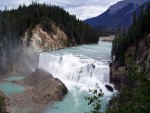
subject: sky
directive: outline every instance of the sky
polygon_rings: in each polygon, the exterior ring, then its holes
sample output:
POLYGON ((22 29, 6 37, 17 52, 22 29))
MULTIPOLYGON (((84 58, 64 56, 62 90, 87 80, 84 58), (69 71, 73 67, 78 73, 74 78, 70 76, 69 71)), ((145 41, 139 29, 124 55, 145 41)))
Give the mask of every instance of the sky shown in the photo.
POLYGON ((7 9, 16 8, 21 4, 25 4, 24 3, 27 5, 31 4, 32 1, 36 1, 40 3, 52 4, 54 5, 54 4, 64 8, 67 11, 71 14, 75 14, 79 19, 83 20, 94 17, 99 15, 108 9, 109 7, 110 6, 119 1, 121 0, 0 0, 0 8, 1 10, 5 9, 5 5, 7 8, 7 9))

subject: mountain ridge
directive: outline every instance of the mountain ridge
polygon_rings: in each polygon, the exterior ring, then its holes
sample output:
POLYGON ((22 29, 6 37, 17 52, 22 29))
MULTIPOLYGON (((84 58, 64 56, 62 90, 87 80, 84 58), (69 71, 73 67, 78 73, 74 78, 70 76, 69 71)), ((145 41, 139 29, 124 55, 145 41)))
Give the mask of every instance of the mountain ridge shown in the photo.
POLYGON ((128 0, 123 0, 125 1, 120 1, 113 5, 108 8, 109 9, 105 11, 105 12, 100 15, 96 17, 85 20, 85 22, 92 26, 92 27, 97 28, 108 28, 110 30, 118 29, 119 28, 128 29, 131 24, 132 24, 133 16, 133 12, 139 13, 137 12, 141 11, 139 10, 141 6, 150 1, 150 0, 142 1, 144 0, 137 0, 139 1, 135 0, 132 1, 128 0))

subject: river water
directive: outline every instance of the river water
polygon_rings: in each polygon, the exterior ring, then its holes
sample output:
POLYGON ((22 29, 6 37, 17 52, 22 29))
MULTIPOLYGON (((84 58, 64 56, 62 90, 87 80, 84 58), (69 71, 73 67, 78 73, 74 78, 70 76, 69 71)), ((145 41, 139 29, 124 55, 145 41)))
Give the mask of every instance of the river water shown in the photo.
POLYGON ((81 46, 64 49, 57 50, 47 53, 41 53, 39 59, 39 63, 38 67, 44 69, 49 72, 55 77, 60 79, 67 87, 69 91, 63 101, 57 102, 52 106, 48 107, 44 112, 45 113, 84 113, 90 111, 91 107, 87 105, 87 103, 84 98, 85 96, 89 96, 90 95, 88 91, 90 89, 96 89, 101 88, 104 94, 104 96, 101 105, 102 103, 102 111, 105 111, 106 107, 106 105, 113 94, 113 93, 109 91, 105 88, 105 84, 109 84, 110 77, 109 76, 109 64, 111 52, 112 43, 102 42, 97 43, 99 44, 83 45, 81 46))

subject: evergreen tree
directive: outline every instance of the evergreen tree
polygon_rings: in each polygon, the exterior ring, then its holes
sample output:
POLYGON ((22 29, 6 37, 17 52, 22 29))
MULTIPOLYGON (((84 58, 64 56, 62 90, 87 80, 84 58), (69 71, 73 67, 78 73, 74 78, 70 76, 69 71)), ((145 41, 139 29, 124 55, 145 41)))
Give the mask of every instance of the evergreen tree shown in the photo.
MULTIPOLYGON (((117 66, 124 65, 125 57, 125 53, 128 48, 134 44, 136 45, 136 47, 135 54, 136 52, 137 54, 138 48, 138 42, 141 38, 149 33, 150 33, 150 2, 145 6, 146 8, 141 7, 140 13, 137 17, 134 12, 133 17, 133 23, 131 27, 129 28, 128 32, 124 32, 120 30, 119 29, 117 34, 116 37, 113 42, 112 52, 112 56, 115 56, 115 61, 118 61, 119 63, 119 65, 117 66)), ((134 58, 136 58, 136 53, 135 55, 134 58)))

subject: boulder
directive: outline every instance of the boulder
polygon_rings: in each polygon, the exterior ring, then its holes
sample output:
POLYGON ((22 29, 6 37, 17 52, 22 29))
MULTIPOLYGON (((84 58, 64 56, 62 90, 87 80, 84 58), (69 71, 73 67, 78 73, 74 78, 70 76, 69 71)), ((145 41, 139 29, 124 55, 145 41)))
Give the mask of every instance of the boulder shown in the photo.
POLYGON ((116 64, 117 65, 118 65, 116 61, 115 63, 111 64, 110 65, 110 83, 114 84, 115 89, 120 90, 125 87, 126 87, 126 84, 129 84, 129 80, 127 76, 126 75, 127 71, 126 73, 125 67, 122 66, 122 67, 117 68, 116 64))
POLYGON ((67 93, 68 91, 66 87, 59 79, 55 78, 49 73, 42 69, 36 69, 35 72, 34 72, 29 76, 28 76, 23 80, 24 84, 26 84, 30 86, 31 86, 31 87, 35 93, 36 95, 37 96, 33 97, 34 101, 46 102, 48 103, 54 101, 58 101, 62 100, 67 93))
POLYGON ((105 86, 109 91, 113 92, 113 90, 112 86, 108 85, 105 85, 105 86))

